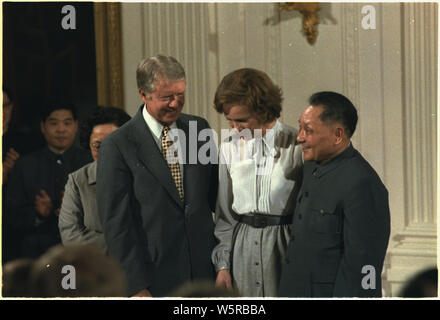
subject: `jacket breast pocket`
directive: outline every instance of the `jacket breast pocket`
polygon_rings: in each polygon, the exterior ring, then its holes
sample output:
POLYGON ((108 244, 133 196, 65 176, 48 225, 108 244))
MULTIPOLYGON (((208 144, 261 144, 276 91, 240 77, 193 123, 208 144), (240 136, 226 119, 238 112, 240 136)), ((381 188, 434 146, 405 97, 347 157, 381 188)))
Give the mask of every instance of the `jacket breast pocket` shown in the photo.
POLYGON ((329 234, 340 234, 342 227, 342 222, 341 211, 335 206, 317 206, 312 209, 311 229, 318 233, 329 234))

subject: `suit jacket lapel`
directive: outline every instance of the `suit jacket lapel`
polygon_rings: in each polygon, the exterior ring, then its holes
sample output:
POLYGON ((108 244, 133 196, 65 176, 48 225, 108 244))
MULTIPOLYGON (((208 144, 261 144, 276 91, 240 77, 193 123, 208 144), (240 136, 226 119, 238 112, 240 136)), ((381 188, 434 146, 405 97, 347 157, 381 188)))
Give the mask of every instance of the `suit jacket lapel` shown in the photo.
POLYGON ((174 200, 183 208, 183 204, 180 198, 175 183, 170 170, 149 129, 142 115, 142 106, 133 119, 133 130, 130 138, 137 143, 137 157, 142 164, 146 166, 149 170, 160 182, 174 200))
MULTIPOLYGON (((198 161, 198 151, 200 147, 197 135, 199 130, 191 130, 195 136, 191 136, 190 133, 189 122, 182 119, 182 115, 176 122, 177 127, 182 130, 185 135, 184 138, 186 143, 183 147, 185 155, 183 155, 185 162, 183 166, 183 180, 185 200, 186 204, 192 204, 191 198, 199 196, 193 189, 197 184, 199 168, 198 161)), ((194 120, 195 124, 197 122, 194 120)))

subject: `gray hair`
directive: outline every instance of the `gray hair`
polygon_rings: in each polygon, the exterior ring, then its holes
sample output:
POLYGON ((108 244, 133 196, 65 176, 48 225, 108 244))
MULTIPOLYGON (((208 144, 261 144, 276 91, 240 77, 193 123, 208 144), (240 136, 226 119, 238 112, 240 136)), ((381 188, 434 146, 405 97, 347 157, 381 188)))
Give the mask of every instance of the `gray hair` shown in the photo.
POLYGON ((185 72, 183 67, 175 58, 171 56, 158 55, 142 60, 138 65, 136 73, 138 89, 142 90, 148 97, 155 89, 155 84, 159 81, 165 80, 174 82, 177 81, 181 81, 185 80, 185 72))

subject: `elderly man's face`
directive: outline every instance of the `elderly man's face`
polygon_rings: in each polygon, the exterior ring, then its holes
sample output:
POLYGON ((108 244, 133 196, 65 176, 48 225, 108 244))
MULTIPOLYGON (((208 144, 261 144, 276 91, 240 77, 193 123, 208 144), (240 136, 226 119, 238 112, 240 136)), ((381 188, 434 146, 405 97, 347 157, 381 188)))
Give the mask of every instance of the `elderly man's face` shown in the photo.
POLYGON ((115 124, 109 123, 105 124, 102 124, 94 126, 90 137, 89 147, 90 147, 93 160, 97 161, 98 157, 99 149, 103 141, 107 136, 118 128, 115 124))
POLYGON ((337 151, 335 143, 337 139, 335 126, 323 123, 319 117, 324 109, 320 106, 309 106, 303 113, 299 121, 299 132, 297 138, 297 142, 301 144, 303 149, 304 161, 312 161, 321 162, 329 160, 337 153, 337 151))
POLYGON ((163 125, 169 125, 177 120, 183 108, 185 100, 185 81, 170 82, 166 81, 161 81, 155 84, 155 91, 151 93, 150 97, 141 91, 140 92, 141 99, 146 103, 147 110, 157 121, 163 125))

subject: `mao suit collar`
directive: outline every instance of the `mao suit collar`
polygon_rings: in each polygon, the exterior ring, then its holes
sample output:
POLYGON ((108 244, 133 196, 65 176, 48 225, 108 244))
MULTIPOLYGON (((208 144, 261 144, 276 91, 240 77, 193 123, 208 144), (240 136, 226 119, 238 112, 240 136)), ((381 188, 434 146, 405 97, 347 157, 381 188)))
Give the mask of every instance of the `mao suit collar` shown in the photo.
POLYGON ((316 178, 320 178, 326 174, 327 173, 335 169, 345 162, 347 159, 352 158, 355 152, 355 150, 351 142, 350 142, 349 146, 342 152, 338 155, 330 160, 322 164, 319 164, 315 162, 313 162, 314 165, 313 174, 316 178))

